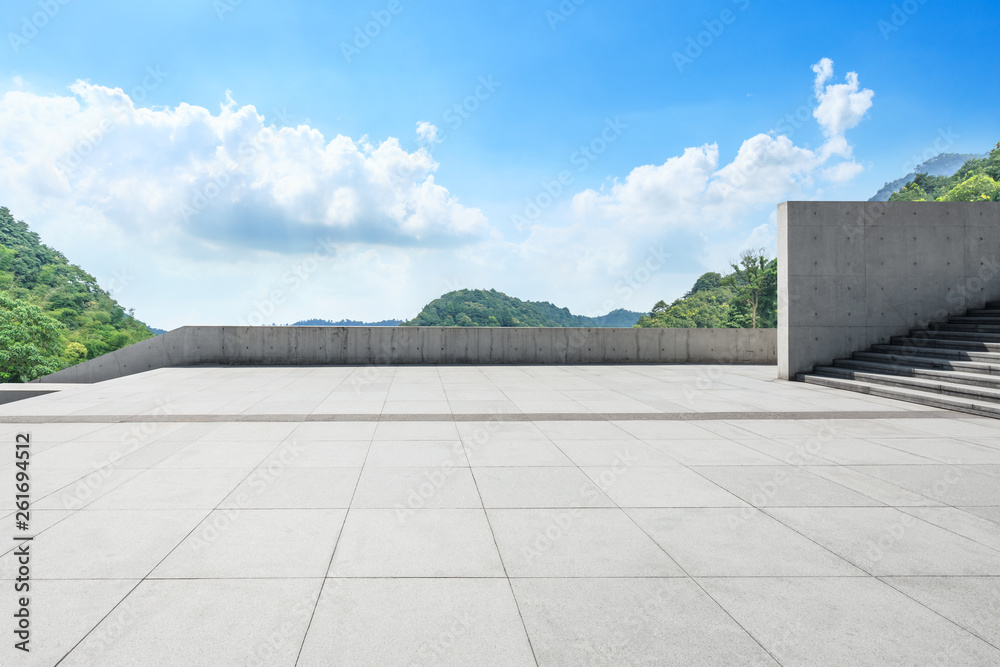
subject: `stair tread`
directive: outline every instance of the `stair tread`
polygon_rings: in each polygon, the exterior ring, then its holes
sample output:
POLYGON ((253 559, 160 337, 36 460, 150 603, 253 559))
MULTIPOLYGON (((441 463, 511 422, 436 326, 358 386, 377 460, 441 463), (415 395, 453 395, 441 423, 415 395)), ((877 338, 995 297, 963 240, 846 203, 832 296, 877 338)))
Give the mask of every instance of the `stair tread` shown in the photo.
MULTIPOLYGON (((882 359, 913 364, 919 369, 921 363, 928 366, 937 365, 960 369, 979 369, 980 374, 995 374, 1000 375, 1000 364, 962 360, 944 357, 898 354, 894 352, 862 351, 855 353, 854 357, 867 361, 877 362, 882 359)), ((997 359, 1000 361, 1000 354, 997 359)))
POLYGON ((878 382, 877 378, 881 377, 896 384, 903 384, 909 387, 922 387, 930 391, 946 390, 967 395, 979 396, 987 400, 1000 402, 1000 389, 993 389, 986 387, 976 386, 954 382, 948 382, 944 380, 935 380, 905 376, 882 374, 875 372, 858 371, 830 366, 821 366, 816 368, 814 372, 818 374, 826 373, 837 374, 843 373, 860 374, 871 381, 878 382))
POLYGON ((942 369, 931 369, 892 363, 882 363, 870 360, 850 359, 838 359, 834 363, 850 364, 879 369, 885 369, 897 371, 910 371, 927 374, 931 374, 935 377, 947 378, 952 377, 958 381, 964 380, 977 383, 990 382, 1000 388, 1000 377, 992 377, 988 374, 968 372, 960 370, 942 369))
POLYGON ((824 376, 816 373, 798 374, 797 379, 805 382, 844 390, 857 391, 871 395, 941 408, 955 410, 990 417, 1000 417, 1000 405, 978 402, 964 398, 942 395, 898 387, 894 387, 861 381, 824 376))

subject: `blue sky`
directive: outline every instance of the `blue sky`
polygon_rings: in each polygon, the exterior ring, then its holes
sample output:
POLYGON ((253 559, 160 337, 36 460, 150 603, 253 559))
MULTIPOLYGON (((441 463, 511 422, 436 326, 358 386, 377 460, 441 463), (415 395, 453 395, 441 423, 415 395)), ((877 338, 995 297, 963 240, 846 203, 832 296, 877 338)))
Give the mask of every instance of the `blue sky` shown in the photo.
POLYGON ((745 246, 773 246, 773 210, 782 199, 867 199, 886 181, 903 176, 915 158, 946 152, 983 153, 1000 139, 997 41, 1000 25, 995 3, 938 1, 809 3, 744 0, 697 3, 548 0, 475 4, 424 0, 339 3, 186 0, 158 3, 15 0, 6 4, 0 65, 0 202, 114 290, 116 297, 153 326, 330 318, 411 317, 429 300, 455 287, 494 287, 523 298, 549 300, 585 314, 600 314, 607 306, 646 310, 658 299, 678 298, 702 271, 720 269, 745 246), (734 194, 718 187, 753 151, 762 151, 734 194), (816 90, 830 94, 820 114, 816 90), (832 69, 817 85, 825 58, 832 69), (355 41, 366 26, 375 37, 355 41))

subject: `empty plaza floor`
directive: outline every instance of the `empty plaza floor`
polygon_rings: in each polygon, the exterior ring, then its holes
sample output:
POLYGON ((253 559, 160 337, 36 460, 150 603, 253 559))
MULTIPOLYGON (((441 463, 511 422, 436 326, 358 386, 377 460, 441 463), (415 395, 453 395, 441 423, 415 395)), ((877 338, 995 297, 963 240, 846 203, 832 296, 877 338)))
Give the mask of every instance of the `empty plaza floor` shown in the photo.
POLYGON ((1000 657, 1000 422, 778 379, 774 366, 320 367, 204 367, 163 369, 1 405, 0 526, 4 665, 477 665, 998 665, 1000 657), (18 434, 30 434, 30 522, 26 531, 16 528, 15 443, 18 434), (30 654, 12 648, 21 596, 30 596, 30 654), (14 592, 25 558, 15 537, 29 536, 30 593, 14 592))

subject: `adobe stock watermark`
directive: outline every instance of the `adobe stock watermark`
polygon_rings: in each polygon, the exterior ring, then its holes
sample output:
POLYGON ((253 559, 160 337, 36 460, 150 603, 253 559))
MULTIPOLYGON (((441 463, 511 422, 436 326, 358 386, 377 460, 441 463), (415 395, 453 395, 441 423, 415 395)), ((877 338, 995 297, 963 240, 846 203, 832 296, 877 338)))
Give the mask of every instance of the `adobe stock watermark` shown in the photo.
MULTIPOLYGON (((712 19, 703 21, 704 30, 688 37, 686 47, 681 51, 675 51, 672 55, 673 62, 679 73, 683 74, 686 68, 694 63, 707 49, 711 48, 722 35, 728 27, 736 22, 739 14, 732 9, 726 8, 720 12, 718 16, 712 19)), ((731 0, 740 12, 744 12, 751 6, 751 0, 731 0)))
POLYGON ((559 25, 567 21, 571 16, 575 14, 578 8, 587 2, 587 0, 561 0, 555 10, 550 9, 545 11, 545 17, 552 31, 556 31, 559 25))
POLYGON ((395 508, 400 525, 405 524, 408 519, 417 510, 426 508, 428 502, 447 486, 456 472, 462 469, 466 469, 465 460, 474 458, 475 451, 491 441, 493 434, 499 431, 504 422, 503 414, 494 409, 490 411, 491 416, 489 420, 480 426, 467 438, 461 438, 453 444, 450 457, 434 469, 424 472, 416 486, 411 488, 405 504, 397 504, 395 508))
MULTIPOLYGON (((535 195, 526 199, 524 211, 512 215, 511 222, 518 231, 523 231, 540 218, 543 212, 555 204, 565 192, 567 188, 575 182, 574 170, 566 169, 558 174, 554 180, 542 180, 541 190, 535 195)), ((607 118, 601 131, 589 142, 581 146, 571 154, 569 160, 570 166, 575 168, 577 174, 584 173, 622 136, 629 126, 620 120, 620 116, 613 119, 607 118)))
POLYGON ((953 131, 951 127, 938 130, 938 135, 931 144, 926 147, 922 153, 913 155, 904 163, 903 168, 906 174, 914 173, 917 167, 940 154, 944 153, 953 147, 961 136, 953 131))
MULTIPOLYGON (((198 187, 188 203, 181 205, 179 213, 186 223, 190 223, 192 219, 208 208, 213 201, 223 194, 233 182, 235 177, 243 166, 263 151, 263 142, 262 133, 258 132, 250 139, 245 139, 238 144, 236 149, 237 159, 228 163, 223 170, 208 178, 204 184, 198 187)), ((284 124, 288 124, 292 118, 284 107, 273 110, 274 116, 284 124)))
POLYGON ((901 3, 892 5, 890 14, 888 19, 880 19, 877 24, 877 28, 885 41, 888 41, 893 33, 897 32, 908 23, 911 18, 918 13, 922 6, 926 4, 929 0, 905 0, 901 3))
MULTIPOLYGON (((451 131, 457 131, 482 108, 483 104, 492 97, 503 84, 495 80, 492 74, 479 76, 476 84, 470 93, 456 102, 444 112, 443 119, 451 131)), ((449 140, 450 135, 444 133, 436 126, 429 122, 420 122, 418 126, 418 134, 428 143, 423 152, 432 157, 437 149, 449 140)), ((415 153, 408 153, 406 161, 392 170, 392 180, 397 183, 410 179, 424 164, 423 156, 419 151, 415 153)))
POLYGON ((240 326, 262 326, 266 324, 268 318, 272 317, 280 306, 285 302, 289 294, 301 288, 319 268, 337 254, 335 243, 331 237, 317 240, 312 252, 303 260, 297 263, 282 275, 280 279, 280 286, 276 286, 268 290, 264 298, 255 302, 251 311, 246 318, 240 320, 240 326))
MULTIPOLYGON (((69 150, 55 161, 55 167, 65 174, 70 174, 76 171, 85 161, 105 140, 117 128, 117 122, 106 116, 93 128, 82 133, 69 150)), ((145 67, 145 74, 139 83, 128 92, 129 99, 133 102, 141 102, 168 77, 169 73, 162 71, 159 65, 145 67)), ((130 110, 130 106, 120 99, 116 101, 117 110, 126 111, 130 110)))
POLYGON ((426 667, 439 664, 454 650, 457 640, 472 627, 472 620, 467 612, 455 616, 445 629, 432 638, 426 640, 420 644, 416 652, 417 658, 409 663, 409 667, 426 667))
MULTIPOLYGON (((150 441, 160 428, 160 422, 142 422, 131 426, 128 431, 121 436, 121 447, 111 452, 104 461, 90 463, 94 471, 78 481, 71 487, 61 492, 64 510, 78 510, 96 499, 95 495, 112 477, 118 468, 118 462, 125 457, 136 452, 150 441)), ((173 415, 168 400, 157 399, 158 407, 151 413, 156 417, 173 415)))
POLYGON ((114 271, 109 279, 98 281, 102 284, 107 285, 107 289, 108 293, 114 296, 122 292, 135 280, 135 276, 131 272, 131 267, 125 267, 118 270, 114 271))
POLYGON ((351 62, 373 43, 374 39, 378 38, 387 27, 393 22, 394 18, 402 13, 405 8, 400 0, 390 0, 384 8, 370 12, 372 19, 361 25, 355 26, 354 37, 351 42, 342 41, 339 46, 342 53, 347 63, 351 62))
POLYGON ((22 16, 21 27, 18 32, 8 32, 8 41, 15 55, 41 32, 61 11, 64 6, 68 5, 71 0, 39 0, 37 6, 39 10, 31 14, 22 16))

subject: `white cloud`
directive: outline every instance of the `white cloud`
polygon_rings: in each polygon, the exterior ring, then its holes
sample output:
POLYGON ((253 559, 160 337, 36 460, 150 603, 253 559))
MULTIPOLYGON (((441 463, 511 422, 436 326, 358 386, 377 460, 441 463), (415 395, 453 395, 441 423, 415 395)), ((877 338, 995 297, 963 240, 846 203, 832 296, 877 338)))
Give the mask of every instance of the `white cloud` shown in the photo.
POLYGON ((425 121, 421 121, 417 123, 417 128, 416 132, 417 136, 421 141, 433 144, 438 143, 440 131, 438 127, 432 123, 425 121))
MULTIPOLYGON (((413 316, 424 303, 455 287, 493 287, 524 299, 546 299, 586 315, 623 307, 640 311, 658 300, 680 295, 704 270, 723 270, 742 248, 764 246, 774 253, 774 211, 778 201, 817 198, 820 186, 843 184, 862 170, 844 133, 859 123, 871 105, 873 93, 859 90, 857 75, 849 75, 846 84, 833 84, 833 63, 825 59, 814 67, 817 99, 816 120, 825 140, 818 148, 796 144, 788 134, 762 133, 748 137, 728 160, 718 144, 697 145, 659 163, 640 166, 601 187, 566 194, 523 239, 501 239, 478 209, 467 207, 434 179, 437 164, 427 150, 406 151, 397 139, 327 138, 309 126, 275 128, 251 106, 240 106, 229 98, 217 113, 185 103, 173 108, 140 108, 121 91, 78 81, 70 95, 43 96, 15 89, 0 99, 0 202, 105 283, 116 274, 132 276, 116 295, 153 326, 250 321, 288 322, 307 317, 370 319, 413 316), (326 259, 309 264, 318 239, 331 239, 326 259)), ((436 125, 423 121, 416 124, 416 139, 430 143, 441 137, 436 125)))
POLYGON ((841 137, 848 130, 857 126, 873 104, 874 91, 867 89, 861 90, 857 72, 848 72, 845 83, 829 85, 827 83, 833 76, 833 62, 828 58, 824 58, 812 68, 816 74, 815 85, 815 94, 819 104, 813 114, 827 137, 841 137))
MULTIPOLYGON (((489 233, 488 221, 478 209, 465 207, 432 177, 438 165, 426 151, 407 152, 392 138, 377 144, 342 136, 327 140, 317 129, 304 125, 280 128, 268 124, 253 106, 238 106, 229 96, 217 114, 190 104, 154 109, 137 107, 125 92, 80 81, 71 86, 72 96, 43 96, 21 91, 7 92, 0 101, 0 175, 9 196, 24 192, 27 207, 49 204, 86 210, 86 218, 106 230, 126 234, 162 234, 165 229, 216 244, 304 250, 320 237, 392 245, 468 243, 489 233)), ((433 134, 432 126, 421 129, 424 136, 433 134)))

